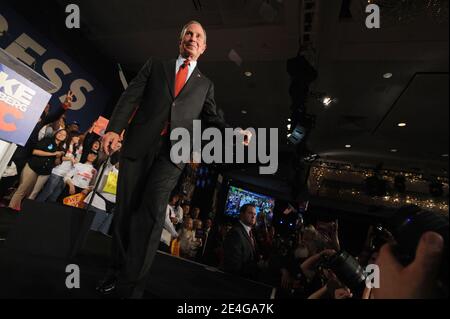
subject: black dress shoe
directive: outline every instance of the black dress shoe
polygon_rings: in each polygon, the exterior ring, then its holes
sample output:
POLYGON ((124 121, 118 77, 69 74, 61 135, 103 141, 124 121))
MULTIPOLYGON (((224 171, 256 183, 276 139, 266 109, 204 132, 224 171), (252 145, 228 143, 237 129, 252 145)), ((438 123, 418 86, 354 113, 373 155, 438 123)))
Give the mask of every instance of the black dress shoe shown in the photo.
POLYGON ((106 275, 104 279, 99 282, 95 290, 102 294, 106 295, 111 294, 115 292, 117 288, 117 276, 115 275, 106 275))

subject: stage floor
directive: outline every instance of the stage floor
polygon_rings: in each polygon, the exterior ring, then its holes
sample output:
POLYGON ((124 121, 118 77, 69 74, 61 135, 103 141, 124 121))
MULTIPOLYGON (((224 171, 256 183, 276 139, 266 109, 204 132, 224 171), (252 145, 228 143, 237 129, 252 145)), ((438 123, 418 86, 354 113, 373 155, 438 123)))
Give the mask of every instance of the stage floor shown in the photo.
MULTIPOLYGON (((24 299, 110 299, 116 296, 104 296, 97 293, 95 287, 98 281, 102 278, 107 267, 110 248, 111 238, 100 233, 90 231, 85 246, 73 262, 66 259, 28 254, 10 250, 5 247, 9 231, 13 228, 21 213, 17 213, 5 208, 0 208, 0 298, 24 299), (78 264, 80 271, 80 289, 68 289, 65 284, 67 276, 66 267, 70 264, 78 264)), ((268 299, 274 292, 272 287, 233 276, 222 272, 215 268, 158 252, 151 270, 151 275, 144 298, 149 299, 268 299)))

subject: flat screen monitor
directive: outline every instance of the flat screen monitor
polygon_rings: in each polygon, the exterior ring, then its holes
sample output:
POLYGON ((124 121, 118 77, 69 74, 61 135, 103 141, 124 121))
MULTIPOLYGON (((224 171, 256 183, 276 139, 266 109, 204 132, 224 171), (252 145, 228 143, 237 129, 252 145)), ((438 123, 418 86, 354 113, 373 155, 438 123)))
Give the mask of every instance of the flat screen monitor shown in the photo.
POLYGON ((229 188, 225 206, 225 215, 238 218, 239 216, 239 210, 242 205, 250 203, 256 205, 256 210, 257 216, 262 212, 264 212, 266 216, 272 216, 275 203, 275 199, 272 197, 260 194, 253 192, 240 188, 234 186, 230 186, 229 188))

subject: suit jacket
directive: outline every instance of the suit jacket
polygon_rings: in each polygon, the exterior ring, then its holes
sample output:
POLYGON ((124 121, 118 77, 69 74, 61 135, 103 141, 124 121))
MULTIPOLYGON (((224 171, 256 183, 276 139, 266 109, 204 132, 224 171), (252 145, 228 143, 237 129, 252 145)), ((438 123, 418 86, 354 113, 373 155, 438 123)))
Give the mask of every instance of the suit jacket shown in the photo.
POLYGON ((251 240, 244 227, 239 222, 227 233, 224 243, 224 269, 225 271, 245 277, 255 279, 257 275, 256 257, 256 253, 251 241, 251 240))
POLYGON ((120 134, 126 127, 126 135, 121 153, 128 158, 139 158, 146 155, 151 148, 160 138, 160 134, 164 127, 166 120, 171 122, 170 128, 182 127, 188 130, 192 139, 193 119, 202 119, 202 126, 213 126, 222 129, 228 126, 218 113, 214 97, 214 84, 200 72, 197 65, 177 97, 174 97, 175 75, 175 59, 166 61, 150 58, 131 82, 119 100, 110 119, 106 132, 111 131, 120 134), (128 124, 136 108, 137 110, 133 119, 129 125, 128 124))

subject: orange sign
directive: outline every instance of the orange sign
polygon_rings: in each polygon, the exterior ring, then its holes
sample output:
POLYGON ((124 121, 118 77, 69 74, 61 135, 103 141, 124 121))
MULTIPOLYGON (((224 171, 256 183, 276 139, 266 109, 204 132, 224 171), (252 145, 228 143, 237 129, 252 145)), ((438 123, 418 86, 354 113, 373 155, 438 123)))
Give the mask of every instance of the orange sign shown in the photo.
POLYGON ((101 116, 100 116, 94 124, 93 131, 95 133, 101 136, 103 136, 105 133, 106 128, 109 122, 109 120, 101 116))

